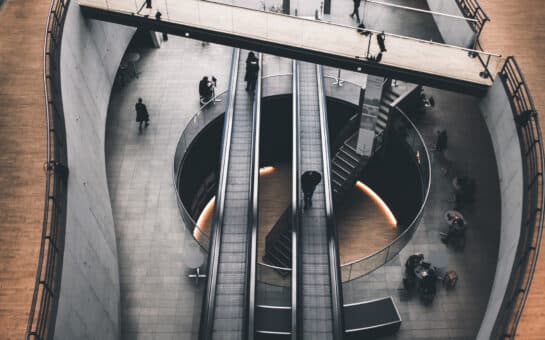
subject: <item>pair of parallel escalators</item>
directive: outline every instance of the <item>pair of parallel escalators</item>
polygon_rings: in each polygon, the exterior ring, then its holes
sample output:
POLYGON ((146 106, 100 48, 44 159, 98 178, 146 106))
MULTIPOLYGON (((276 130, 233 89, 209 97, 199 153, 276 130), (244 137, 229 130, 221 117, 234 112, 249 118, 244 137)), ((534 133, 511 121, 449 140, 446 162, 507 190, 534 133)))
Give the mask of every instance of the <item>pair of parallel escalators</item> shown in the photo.
POLYGON ((255 305, 256 284, 258 184, 259 178, 259 143, 261 80, 260 74, 254 94, 245 90, 244 77, 246 52, 234 49, 229 88, 229 98, 224 125, 220 171, 209 254, 208 277, 204 298, 199 336, 201 340, 214 339, 332 339, 341 340, 343 334, 341 281, 330 177, 330 164, 326 106, 320 66, 303 62, 293 62, 293 138, 292 205, 291 209, 293 262, 292 267, 292 303, 288 329, 272 332, 260 329, 258 320, 263 320, 286 317, 286 312, 255 305), (321 172, 323 179, 316 188, 311 209, 302 209, 301 174, 308 169, 321 172))

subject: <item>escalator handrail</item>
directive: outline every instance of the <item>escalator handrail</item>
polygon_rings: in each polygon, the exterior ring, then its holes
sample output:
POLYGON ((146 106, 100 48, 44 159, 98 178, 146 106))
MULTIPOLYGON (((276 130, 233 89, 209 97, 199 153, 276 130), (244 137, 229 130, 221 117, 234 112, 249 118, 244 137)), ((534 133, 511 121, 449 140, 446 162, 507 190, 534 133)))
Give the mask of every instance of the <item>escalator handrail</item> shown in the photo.
POLYGON ((299 201, 298 196, 300 183, 298 173, 300 165, 300 151, 298 131, 299 121, 298 123, 299 111, 299 89, 298 84, 299 70, 297 61, 293 60, 292 71, 292 86, 293 90, 292 97, 292 182, 291 212, 292 240, 292 252, 291 301, 292 308, 291 321, 291 340, 298 340, 297 326, 299 319, 299 314, 297 309, 299 292, 297 283, 298 279, 298 262, 299 258, 298 253, 298 239, 299 226, 298 219, 299 201))
POLYGON ((316 70, 318 91, 322 152, 323 172, 324 190, 327 230, 329 261, 331 289, 333 328, 333 335, 335 340, 342 340, 344 331, 343 318, 343 308, 340 264, 340 258, 338 250, 337 237, 337 230, 334 218, 332 189, 331 186, 329 138, 326 101, 322 78, 323 74, 321 65, 316 65, 316 70))
POLYGON ((256 264, 257 258, 257 233, 259 217, 259 182, 260 142, 261 106, 261 86, 262 82, 261 78, 262 72, 262 55, 260 52, 259 57, 259 70, 254 94, 253 105, 253 129, 251 159, 251 178, 249 199, 250 199, 250 208, 248 216, 249 236, 248 253, 247 257, 249 261, 247 288, 247 338, 249 340, 254 340, 255 334, 255 316, 256 286, 257 268, 256 264))
POLYGON ((208 264, 208 274, 201 314, 201 318, 199 336, 199 340, 207 340, 211 338, 213 327, 213 320, 215 305, 217 275, 219 263, 221 238, 222 232, 224 214, 225 198, 225 193, 227 185, 227 178, 230 155, 231 138, 234 113, 234 103, 238 73, 238 65, 240 57, 240 49, 233 49, 229 85, 229 92, 227 108, 225 116, 223 131, 223 138, 220 168, 216 201, 213 218, 213 228, 211 233, 210 242, 208 264))

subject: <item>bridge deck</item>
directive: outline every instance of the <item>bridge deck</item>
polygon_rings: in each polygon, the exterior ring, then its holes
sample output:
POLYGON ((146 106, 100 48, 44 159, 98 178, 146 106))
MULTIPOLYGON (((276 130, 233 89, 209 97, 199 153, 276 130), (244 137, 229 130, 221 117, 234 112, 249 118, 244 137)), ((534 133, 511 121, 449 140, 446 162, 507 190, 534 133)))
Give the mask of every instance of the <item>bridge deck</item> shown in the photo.
MULTIPOLYGON (((489 55, 483 53, 472 59, 468 54, 468 50, 447 45, 389 34, 386 37, 386 50, 380 63, 368 61, 368 54, 375 57, 379 51, 375 33, 365 36, 357 33, 356 28, 280 14, 261 11, 212 2, 192 0, 169 0, 153 1, 153 10, 144 8, 144 1, 132 0, 78 0, 89 16, 97 18, 136 26, 145 24, 149 27, 172 24, 188 29, 183 35, 195 38, 195 32, 189 30, 198 29, 215 35, 216 43, 224 40, 224 44, 235 44, 232 39, 253 40, 252 48, 270 48, 264 52, 275 53, 270 50, 271 44, 278 48, 277 54, 299 59, 297 54, 304 50, 306 55, 315 53, 325 59, 309 61, 326 63, 332 59, 342 59, 346 63, 332 66, 347 67, 364 67, 360 71, 393 75, 400 79, 412 73, 417 73, 422 77, 446 79, 485 87, 491 85, 491 80, 480 76, 489 55), (161 22, 155 19, 156 9, 162 13, 161 22)), ((491 56, 488 68, 491 74, 495 75, 502 63, 501 57, 491 56)))

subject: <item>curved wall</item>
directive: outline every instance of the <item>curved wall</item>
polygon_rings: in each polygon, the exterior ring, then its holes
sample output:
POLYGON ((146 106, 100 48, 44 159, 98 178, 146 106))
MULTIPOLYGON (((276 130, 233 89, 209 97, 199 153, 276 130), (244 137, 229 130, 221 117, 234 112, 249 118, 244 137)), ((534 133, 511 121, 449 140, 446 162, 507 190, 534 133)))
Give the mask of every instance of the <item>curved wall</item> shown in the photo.
POLYGON ((55 339, 92 339, 111 340, 118 339, 120 334, 119 314, 120 290, 115 232, 106 176, 104 146, 107 109, 114 79, 121 59, 134 33, 133 28, 84 19, 81 15, 77 1, 71 1, 68 9, 62 40, 60 67, 63 103, 65 116, 68 164, 69 169, 65 245, 60 294, 55 331, 55 339))
MULTIPOLYGON (((469 22, 440 15, 433 15, 433 17, 445 43, 452 45, 469 48, 473 48, 475 38, 476 34, 473 30, 469 22)), ((431 11, 463 17, 464 15, 457 3, 456 0, 426 0, 431 11)))
POLYGON ((480 103, 480 107, 491 137, 495 154, 500 183, 501 205, 501 228, 500 243, 494 281, 487 308, 477 339, 482 340, 489 339, 499 312, 511 276, 520 236, 522 219, 523 183, 523 165, 519 139, 515 123, 513 110, 500 75, 498 75, 492 87, 480 103))

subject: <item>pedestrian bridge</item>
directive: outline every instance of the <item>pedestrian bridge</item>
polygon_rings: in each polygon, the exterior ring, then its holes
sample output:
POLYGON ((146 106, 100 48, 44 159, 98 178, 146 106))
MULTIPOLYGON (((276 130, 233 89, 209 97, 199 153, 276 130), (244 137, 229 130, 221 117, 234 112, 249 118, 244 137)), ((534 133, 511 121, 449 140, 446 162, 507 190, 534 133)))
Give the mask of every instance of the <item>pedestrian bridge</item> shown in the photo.
POLYGON ((146 8, 146 0, 78 0, 83 12, 86 17, 184 36, 191 38, 244 48, 291 58, 428 85, 457 91, 473 93, 483 92, 492 84, 493 78, 503 63, 501 56, 497 55, 398 35, 386 34, 386 44, 387 52, 383 53, 382 60, 378 62, 372 60, 380 51, 376 38, 377 32, 370 31, 368 35, 362 35, 353 27, 287 15, 201 0, 152 0, 152 10, 146 8), (155 16, 159 11, 160 19, 155 16))

